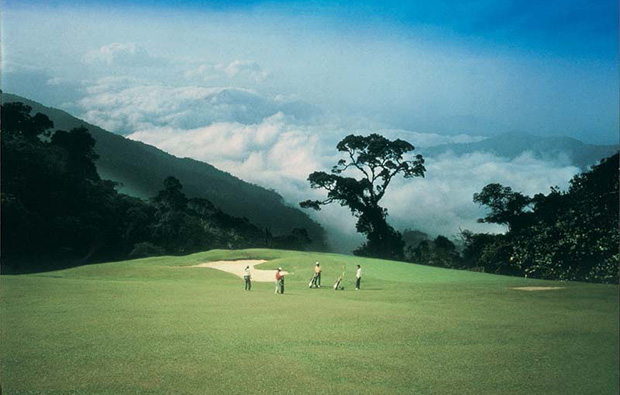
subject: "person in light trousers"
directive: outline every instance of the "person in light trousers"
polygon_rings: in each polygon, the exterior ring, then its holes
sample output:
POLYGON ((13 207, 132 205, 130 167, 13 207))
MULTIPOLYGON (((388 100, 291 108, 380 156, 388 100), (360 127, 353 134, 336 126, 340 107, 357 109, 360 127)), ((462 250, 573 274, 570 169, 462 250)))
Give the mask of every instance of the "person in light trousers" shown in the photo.
POLYGON ((244 290, 249 291, 251 290, 251 278, 250 267, 249 265, 245 267, 244 274, 244 290))

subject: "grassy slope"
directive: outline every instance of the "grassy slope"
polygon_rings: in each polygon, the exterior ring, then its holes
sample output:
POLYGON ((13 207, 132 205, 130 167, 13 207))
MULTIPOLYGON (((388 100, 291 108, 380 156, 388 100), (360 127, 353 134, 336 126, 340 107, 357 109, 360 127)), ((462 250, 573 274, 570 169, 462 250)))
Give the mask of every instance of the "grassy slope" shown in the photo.
POLYGON ((43 274, 1 277, 2 313, 2 384, 6 393, 175 393, 243 393, 245 386, 250 393, 395 393, 478 394, 608 394, 617 392, 618 287, 565 282, 566 289, 543 292, 526 292, 509 289, 521 285, 554 285, 558 283, 488 275, 337 255, 262 250, 228 251, 220 250, 183 257, 166 257, 88 266, 43 274), (287 277, 285 295, 274 295, 272 283, 257 283, 251 292, 242 291, 242 279, 213 269, 176 267, 210 260, 257 258, 272 259, 261 268, 282 267, 294 273, 287 277), (315 259, 324 266, 324 288, 312 291, 306 287, 315 259), (346 291, 336 293, 330 288, 345 263, 347 268, 346 291), (356 262, 363 265, 363 289, 356 293, 351 285, 356 262))

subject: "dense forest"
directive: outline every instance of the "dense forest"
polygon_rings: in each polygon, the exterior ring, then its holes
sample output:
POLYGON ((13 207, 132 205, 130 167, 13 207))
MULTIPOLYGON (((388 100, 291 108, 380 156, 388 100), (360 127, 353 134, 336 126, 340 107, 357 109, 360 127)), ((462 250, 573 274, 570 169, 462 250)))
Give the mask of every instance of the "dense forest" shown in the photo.
POLYGON ((265 247, 303 249, 311 242, 305 229, 295 229, 288 235, 273 236, 270 229, 261 229, 247 220, 226 214, 207 199, 187 197, 179 180, 172 176, 165 178, 160 192, 148 201, 119 193, 117 183, 100 178, 95 165, 98 157, 94 150, 96 142, 86 128, 80 127, 69 131, 55 130, 53 122, 44 114, 31 115, 31 107, 18 102, 2 104, 2 191, 1 195, 2 215, 2 268, 4 273, 36 271, 101 261, 166 254, 183 254, 215 248, 232 248, 265 247))
POLYGON ((461 250, 454 242, 441 235, 432 240, 417 232, 405 232, 410 242, 406 252, 407 259, 412 262, 443 267, 465 269, 535 278, 610 283, 618 283, 619 247, 618 227, 619 211, 619 161, 617 153, 589 170, 574 176, 566 192, 553 187, 548 195, 538 194, 532 197, 514 191, 509 187, 498 184, 489 184, 473 197, 474 202, 487 207, 490 212, 479 222, 502 224, 509 230, 504 234, 490 234, 465 231, 461 233, 461 250))

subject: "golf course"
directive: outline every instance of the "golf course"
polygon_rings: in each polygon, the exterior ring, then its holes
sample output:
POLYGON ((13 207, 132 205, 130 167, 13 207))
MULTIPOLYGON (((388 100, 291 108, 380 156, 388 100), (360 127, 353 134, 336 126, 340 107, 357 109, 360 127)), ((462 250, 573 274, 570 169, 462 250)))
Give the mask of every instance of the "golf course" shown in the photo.
POLYGON ((255 393, 310 394, 352 393, 373 394, 615 394, 618 389, 618 286, 525 279, 334 254, 257 249, 247 250, 216 250, 185 256, 167 256, 92 265, 34 274, 1 276, 1 385, 5 394, 124 394, 128 393, 229 394, 255 393), (191 267, 210 261, 267 260, 253 268, 253 272, 281 268, 286 271, 284 295, 275 295, 273 281, 253 282, 251 292, 243 290, 243 280, 237 275, 209 267, 191 267), (323 267, 322 289, 307 288, 316 260, 323 267), (363 275, 359 292, 354 287, 356 264, 362 265, 363 275), (345 270, 344 291, 334 291, 333 284, 345 270))

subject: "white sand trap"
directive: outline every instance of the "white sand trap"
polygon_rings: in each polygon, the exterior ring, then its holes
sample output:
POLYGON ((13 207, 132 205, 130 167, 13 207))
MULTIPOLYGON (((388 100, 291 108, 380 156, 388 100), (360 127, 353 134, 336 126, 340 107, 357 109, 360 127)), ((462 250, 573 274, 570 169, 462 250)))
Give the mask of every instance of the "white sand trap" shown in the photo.
POLYGON ((514 287, 511 289, 526 291, 538 291, 555 290, 562 289, 566 287, 553 287, 533 286, 528 286, 526 287, 514 287))
MULTIPOLYGON (((255 269, 254 266, 268 261, 264 260, 237 260, 235 261, 215 261, 203 263, 188 267, 204 267, 216 269, 231 273, 243 278, 245 273, 245 269, 249 264, 251 271, 252 281, 261 282, 275 282, 275 274, 277 270, 265 270, 255 269)), ((289 274, 285 271, 281 271, 282 274, 289 274)))

